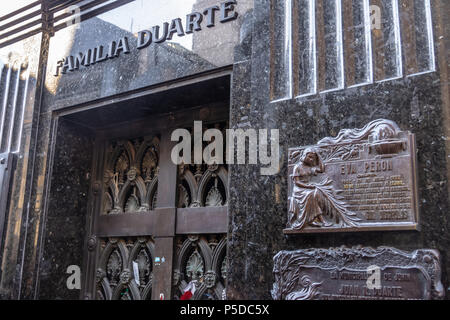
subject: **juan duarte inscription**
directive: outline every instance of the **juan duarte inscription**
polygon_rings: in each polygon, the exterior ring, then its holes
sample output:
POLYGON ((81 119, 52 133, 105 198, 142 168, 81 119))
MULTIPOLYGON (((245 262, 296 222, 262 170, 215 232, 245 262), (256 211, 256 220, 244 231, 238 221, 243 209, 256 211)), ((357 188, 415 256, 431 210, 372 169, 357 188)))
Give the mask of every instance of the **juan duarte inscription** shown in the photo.
POLYGON ((342 248, 318 249, 309 249, 293 251, 280 251, 274 258, 274 276, 275 280, 272 292, 273 299, 280 300, 420 300, 443 299, 445 291, 441 282, 440 256, 437 250, 421 249, 411 252, 406 252, 390 247, 382 247, 375 249, 366 247, 342 248))
POLYGON ((336 138, 324 138, 316 145, 289 149, 289 181, 288 222, 284 233, 358 231, 383 229, 384 230, 417 229, 418 217, 417 201, 415 140, 413 134, 401 131, 397 124, 389 120, 380 119, 371 122, 361 129, 349 129, 341 130, 336 138))
MULTIPOLYGON (((218 5, 212 6, 200 12, 194 12, 186 15, 185 22, 180 18, 173 19, 170 23, 166 22, 161 26, 157 25, 152 27, 151 30, 143 30, 137 33, 137 37, 132 41, 137 41, 136 46, 137 49, 144 49, 153 43, 160 44, 168 40, 172 40, 174 34, 180 37, 196 32, 201 31, 203 26, 210 28, 216 26, 217 16, 220 23, 224 23, 235 20, 238 16, 238 13, 234 11, 237 4, 236 0, 222 2, 218 5)), ((71 55, 57 62, 57 64, 54 76, 77 70, 82 66, 87 67, 106 60, 119 57, 121 53, 128 55, 131 51, 128 37, 123 37, 117 41, 110 42, 108 46, 101 45, 75 55, 71 55)))

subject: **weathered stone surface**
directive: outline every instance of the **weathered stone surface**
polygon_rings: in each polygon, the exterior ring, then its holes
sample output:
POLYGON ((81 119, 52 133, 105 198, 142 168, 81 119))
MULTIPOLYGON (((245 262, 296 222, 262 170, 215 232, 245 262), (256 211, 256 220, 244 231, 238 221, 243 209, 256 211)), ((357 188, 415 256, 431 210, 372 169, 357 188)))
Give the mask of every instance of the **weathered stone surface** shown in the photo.
POLYGON ((391 247, 367 248, 349 248, 311 249, 293 251, 281 251, 274 258, 274 270, 275 281, 272 291, 273 299, 296 300, 417 300, 443 299, 445 292, 441 282, 440 255, 436 250, 422 249, 411 252, 405 252, 391 247))

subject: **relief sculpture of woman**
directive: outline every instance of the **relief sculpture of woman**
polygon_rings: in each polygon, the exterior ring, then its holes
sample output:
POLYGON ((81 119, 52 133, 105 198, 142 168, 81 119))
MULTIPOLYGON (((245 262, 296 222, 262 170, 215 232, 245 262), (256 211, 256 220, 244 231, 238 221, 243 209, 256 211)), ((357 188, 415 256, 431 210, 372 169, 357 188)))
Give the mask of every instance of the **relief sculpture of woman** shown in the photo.
POLYGON ((307 148, 303 152, 293 170, 291 177, 293 180, 293 188, 289 205, 289 220, 290 228, 299 230, 307 226, 318 227, 330 227, 340 223, 343 226, 355 227, 358 220, 355 213, 348 211, 345 207, 345 203, 339 199, 334 193, 332 182, 324 173, 325 167, 317 151, 313 148, 307 148))

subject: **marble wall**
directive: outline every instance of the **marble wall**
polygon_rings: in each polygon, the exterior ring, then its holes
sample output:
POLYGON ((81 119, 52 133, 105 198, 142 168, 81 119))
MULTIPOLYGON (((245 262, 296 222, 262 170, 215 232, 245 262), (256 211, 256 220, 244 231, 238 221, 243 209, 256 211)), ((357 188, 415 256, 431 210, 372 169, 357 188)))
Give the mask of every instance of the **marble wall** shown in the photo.
POLYGON ((83 257, 86 247, 86 235, 89 224, 87 211, 91 178, 93 139, 88 128, 61 119, 58 124, 55 142, 55 147, 50 182, 48 204, 42 235, 43 240, 39 276, 39 299, 80 299, 80 291, 75 289, 69 290, 66 281, 72 273, 67 273, 68 267, 72 265, 82 268, 83 264, 83 257))
MULTIPOLYGON (((270 10, 284 1, 259 0, 255 2, 250 58, 235 65, 232 87, 231 127, 273 128, 280 130, 281 167, 279 174, 272 176, 260 176, 259 166, 235 166, 231 169, 230 188, 230 205, 229 248, 228 297, 234 299, 269 299, 273 281, 273 257, 280 249, 323 248, 346 246, 391 246, 406 250, 425 248, 438 249, 442 255, 443 281, 445 288, 449 286, 450 258, 448 252, 450 241, 449 233, 448 150, 446 145, 449 122, 448 111, 449 105, 446 57, 448 53, 443 42, 445 38, 442 9, 448 8, 448 4, 438 1, 432 5, 433 41, 434 45, 431 51, 427 41, 417 42, 415 51, 402 49, 396 68, 400 73, 394 79, 378 78, 379 70, 373 69, 375 73, 368 83, 356 86, 343 80, 341 88, 328 92, 319 79, 324 78, 322 65, 317 64, 317 87, 307 95, 296 93, 302 70, 294 62, 296 45, 289 47, 289 41, 279 41, 280 34, 274 35, 278 27, 272 21, 286 21, 286 9, 270 10), (362 128, 366 123, 379 118, 390 119, 398 123, 402 130, 410 130, 416 134, 418 154, 418 181, 421 231, 405 231, 295 235, 285 236, 282 231, 287 221, 287 151, 291 147, 315 144, 325 136, 334 136, 343 128, 362 128), (412 75, 405 67, 413 54, 417 59, 424 53, 430 61, 436 61, 436 65, 424 73, 412 75), (242 83, 251 83, 250 87, 242 86, 242 83)), ((318 55, 324 65, 336 64, 336 57, 321 56, 319 51, 318 55)), ((372 49, 373 66, 377 66, 376 58, 380 53, 372 49)), ((403 41, 396 49, 406 48, 403 41)), ((389 50, 384 46, 378 44, 380 50, 389 50)), ((344 50, 344 64, 348 62, 344 50)), ((403 35, 407 31, 400 29, 403 35)))

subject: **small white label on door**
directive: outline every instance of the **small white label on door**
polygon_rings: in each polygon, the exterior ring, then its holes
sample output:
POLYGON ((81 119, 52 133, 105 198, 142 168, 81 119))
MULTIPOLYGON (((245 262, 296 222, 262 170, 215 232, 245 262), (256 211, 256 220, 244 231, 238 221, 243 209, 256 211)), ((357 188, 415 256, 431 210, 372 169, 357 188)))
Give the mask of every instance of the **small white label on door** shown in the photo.
POLYGON ((134 260, 133 262, 133 265, 134 279, 136 283, 139 287, 140 284, 139 273, 138 262, 137 264, 134 260))

